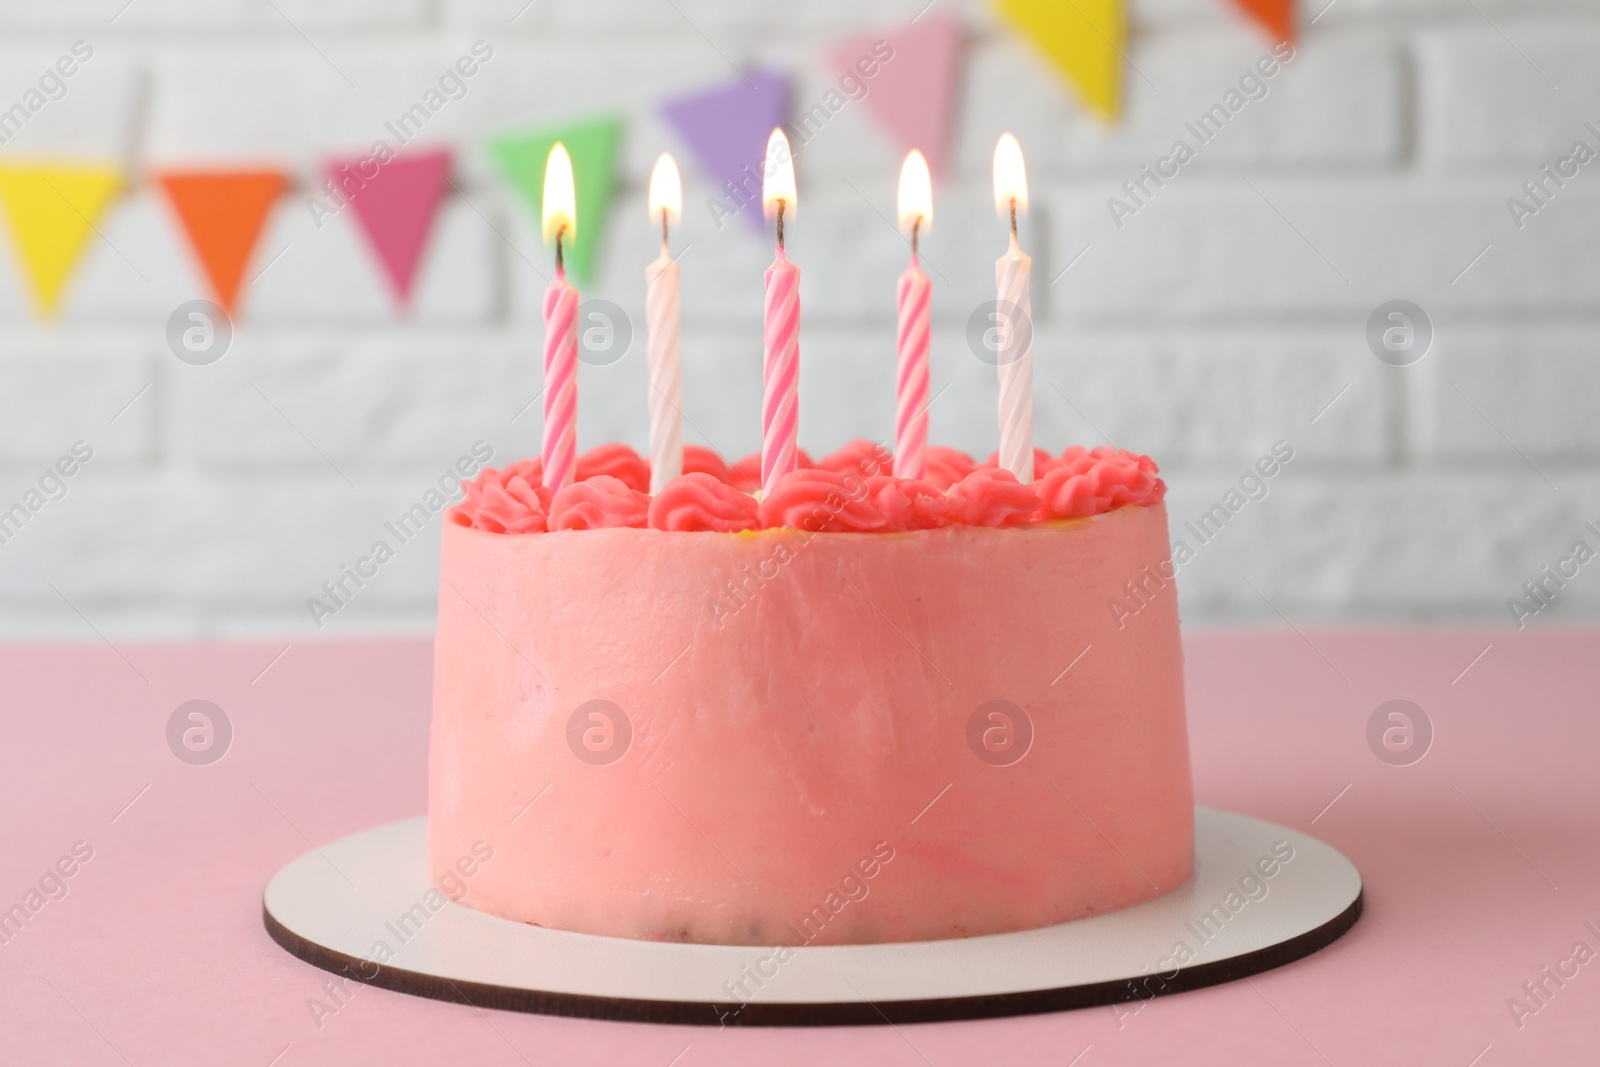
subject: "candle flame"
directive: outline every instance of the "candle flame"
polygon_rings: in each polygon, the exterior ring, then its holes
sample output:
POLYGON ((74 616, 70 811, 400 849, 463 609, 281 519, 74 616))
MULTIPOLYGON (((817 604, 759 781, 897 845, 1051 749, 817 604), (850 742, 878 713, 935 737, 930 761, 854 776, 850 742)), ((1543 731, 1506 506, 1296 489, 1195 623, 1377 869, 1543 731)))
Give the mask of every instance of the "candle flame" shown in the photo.
POLYGON ((1002 218, 1009 217, 1013 200, 1018 214, 1025 213, 1028 205, 1028 195, 1026 174, 1020 146, 1014 136, 1008 132, 1001 136, 997 144, 994 157, 994 189, 996 209, 1002 218))
POLYGON ((769 138, 764 169, 763 186, 763 206, 765 217, 770 220, 776 215, 778 201, 784 201, 786 218, 793 219, 796 209, 796 186, 792 152, 788 142, 781 129, 775 127, 769 138))
POLYGON ((562 143, 558 142, 550 149, 544 176, 542 203, 542 237, 549 244, 564 227, 564 239, 570 243, 576 231, 574 181, 570 156, 562 143))
POLYGON ((927 163, 921 152, 914 150, 906 156, 900 175, 898 194, 898 222, 902 231, 909 234, 919 218, 921 220, 920 231, 926 233, 931 226, 933 214, 930 171, 927 163))
POLYGON ((664 212, 669 222, 676 224, 681 220, 682 202, 682 190, 679 170, 670 154, 664 152, 656 162, 651 177, 648 200, 650 219, 659 224, 664 212))

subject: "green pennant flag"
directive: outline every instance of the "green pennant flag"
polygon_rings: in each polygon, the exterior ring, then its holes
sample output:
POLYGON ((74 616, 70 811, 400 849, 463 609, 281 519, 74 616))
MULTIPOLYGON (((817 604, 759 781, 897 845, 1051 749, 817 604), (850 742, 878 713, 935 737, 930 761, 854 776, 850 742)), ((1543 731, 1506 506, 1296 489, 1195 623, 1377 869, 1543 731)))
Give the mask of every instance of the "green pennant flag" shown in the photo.
POLYGON ((602 115, 535 130, 501 135, 491 141, 488 149, 508 181, 521 193, 532 210, 536 225, 541 215, 544 175, 550 148, 559 141, 566 147, 572 161, 576 200, 576 232, 570 244, 563 247, 567 268, 580 285, 592 282, 603 226, 614 184, 614 169, 622 128, 622 118, 612 115, 602 115))

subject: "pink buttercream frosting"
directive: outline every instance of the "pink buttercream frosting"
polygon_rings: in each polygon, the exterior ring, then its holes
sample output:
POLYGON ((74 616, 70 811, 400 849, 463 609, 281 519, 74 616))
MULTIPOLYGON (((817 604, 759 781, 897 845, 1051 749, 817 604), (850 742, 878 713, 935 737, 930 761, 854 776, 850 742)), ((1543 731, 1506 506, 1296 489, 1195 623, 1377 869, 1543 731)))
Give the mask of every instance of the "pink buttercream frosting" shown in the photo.
POLYGON ((576 481, 583 481, 599 475, 605 475, 618 479, 631 489, 641 492, 648 492, 651 472, 649 462, 628 446, 620 444, 609 444, 597 447, 583 454, 577 461, 576 481))
POLYGON ((649 504, 648 523, 651 528, 667 531, 708 531, 735 532, 759 528, 758 505, 755 498, 705 472, 691 472, 672 479, 649 504))
POLYGON ((701 473, 708 474, 720 482, 732 484, 732 470, 718 453, 711 449, 700 445, 684 444, 681 474, 701 473))
POLYGON ((555 493, 549 507, 548 526, 551 531, 625 527, 642 528, 646 526, 651 499, 648 495, 629 486, 619 478, 607 475, 595 475, 587 480, 574 482, 555 493))
POLYGON ((927 481, 942 490, 947 490, 972 472, 977 465, 973 458, 960 450, 944 446, 931 446, 926 450, 927 466, 927 481))
POLYGON ((956 512, 967 525, 994 527, 1018 525, 1029 521, 1040 509, 1041 501, 1038 491, 1032 484, 1023 485, 1008 471, 993 467, 985 467, 975 470, 950 490, 949 498, 956 506, 956 512))
POLYGON ((542 484, 542 460, 537 457, 512 463, 501 469, 485 468, 473 481, 463 484, 464 498, 449 513, 450 520, 458 525, 468 526, 494 533, 533 533, 546 531, 551 495, 542 484))
POLYGON ((815 463, 817 469, 835 472, 856 474, 866 478, 889 474, 893 468, 893 455, 887 447, 882 444, 858 438, 850 442, 838 450, 815 463))
POLYGON ((1092 517, 1129 506, 1151 507, 1164 501, 1166 487, 1150 457, 1107 447, 1071 447, 1055 458, 1036 448, 1034 482, 1025 486, 991 460, 983 466, 961 451, 938 446, 928 449, 928 476, 925 482, 891 477, 892 456, 883 445, 859 439, 816 462, 800 452, 801 467, 781 480, 759 504, 755 495, 760 455, 749 456, 730 467, 710 448, 685 446, 684 475, 671 481, 655 499, 648 496, 649 464, 632 449, 618 444, 594 449, 578 459, 578 480, 553 498, 541 482, 542 464, 538 458, 515 462, 499 470, 488 468, 464 487, 464 499, 450 511, 450 522, 495 533, 525 533, 624 526, 676 531, 735 531, 782 528, 856 532, 895 532, 958 525, 1001 527, 1092 517))
POLYGON ((779 479, 760 504, 759 513, 763 527, 838 532, 876 532, 889 528, 889 519, 871 494, 869 481, 852 472, 840 472, 814 469, 800 469, 779 479))
POLYGON ((869 480, 869 492, 875 504, 884 514, 887 522, 886 529, 900 532, 935 528, 960 522, 958 505, 944 491, 932 482, 880 476, 869 480))
POLYGON ((1038 479, 1036 486, 1042 504, 1039 519, 1087 518, 1126 506, 1150 507, 1164 500, 1166 485, 1157 475, 1156 465, 1149 457, 1104 447, 1088 450, 1076 445, 1068 449, 1049 471, 1038 479))
MULTIPOLYGON (((963 525, 893 534, 666 535, 655 529, 606 529, 538 537, 505 537, 448 524, 443 530, 429 766, 428 871, 435 878, 485 840, 495 855, 474 874, 466 906, 511 920, 590 935, 748 946, 843 945, 973 937, 1044 927, 1136 904, 1182 886, 1193 871, 1194 831, 1176 595, 1170 586, 1146 589, 1136 618, 1119 618, 1105 606, 1171 549, 1161 505, 1117 510, 1079 523, 992 529, 963 525)), ((817 472, 788 484, 814 496, 817 472)))

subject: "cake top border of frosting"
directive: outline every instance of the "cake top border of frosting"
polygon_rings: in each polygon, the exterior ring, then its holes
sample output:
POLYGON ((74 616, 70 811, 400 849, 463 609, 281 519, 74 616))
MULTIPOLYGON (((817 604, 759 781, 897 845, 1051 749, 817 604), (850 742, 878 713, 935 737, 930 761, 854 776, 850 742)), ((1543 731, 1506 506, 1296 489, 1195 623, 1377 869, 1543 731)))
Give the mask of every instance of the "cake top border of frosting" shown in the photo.
POLYGON ((981 464, 957 448, 929 447, 926 480, 893 477, 893 455, 881 444, 857 439, 817 462, 801 451, 798 469, 778 480, 769 494, 758 494, 760 454, 728 464, 712 449, 685 445, 684 471, 651 496, 649 462, 625 444, 602 445, 578 458, 577 480, 553 493, 542 481, 542 461, 537 457, 483 470, 463 486, 464 498, 446 512, 446 522, 490 533, 521 535, 576 530, 628 527, 674 532, 746 532, 788 529, 812 532, 889 533, 963 526, 1000 528, 1036 526, 1092 517, 1127 506, 1148 507, 1162 502, 1167 488, 1151 458, 1115 448, 1071 446, 1057 457, 1035 448, 1035 481, 1026 485, 998 466, 996 456, 981 464))

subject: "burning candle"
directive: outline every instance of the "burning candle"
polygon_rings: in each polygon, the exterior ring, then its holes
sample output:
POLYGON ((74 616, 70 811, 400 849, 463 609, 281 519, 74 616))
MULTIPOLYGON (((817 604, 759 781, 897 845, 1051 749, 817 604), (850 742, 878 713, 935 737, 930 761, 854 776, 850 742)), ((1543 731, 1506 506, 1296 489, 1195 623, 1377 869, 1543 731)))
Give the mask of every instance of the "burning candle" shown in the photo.
POLYGON ((545 331, 544 374, 543 482, 553 493, 574 481, 576 457, 575 438, 576 405, 578 292, 566 283, 562 242, 575 234, 575 190, 570 158, 564 146, 558 141, 549 152, 544 179, 542 203, 542 233, 546 243, 554 242, 557 280, 546 290, 543 306, 543 319, 545 331))
POLYGON ((908 233, 911 243, 911 262, 897 283, 897 408, 893 474, 898 478, 923 479, 926 474, 927 409, 929 393, 929 365, 931 283, 920 269, 918 256, 920 235, 932 225, 931 179, 928 166, 920 151, 910 152, 901 169, 898 196, 898 219, 901 230, 908 233))
POLYGON ((670 255, 668 243, 669 223, 680 221, 682 197, 680 176, 672 157, 664 152, 657 161, 651 177, 648 202, 651 221, 659 220, 661 231, 661 249, 659 257, 647 267, 648 360, 651 391, 649 408, 650 430, 651 494, 658 494, 669 480, 682 473, 681 407, 682 399, 681 381, 679 267, 670 255))
POLYGON ((1032 385, 1031 258, 1020 250, 1017 228, 1018 213, 1025 213, 1027 206, 1027 185, 1020 145, 1009 132, 1000 137, 994 156, 994 188, 996 208, 1002 218, 1009 218, 1010 234, 1009 250, 996 263, 998 294, 997 311, 1000 445, 999 464, 1024 484, 1033 481, 1033 414, 1032 385))
POLYGON ((796 189, 791 150, 781 129, 774 129, 769 139, 763 181, 763 204, 765 216, 776 223, 775 260, 765 273, 762 481, 763 492, 771 492, 776 480, 796 468, 798 418, 799 296, 800 269, 788 261, 785 252, 785 220, 795 214, 796 189))

